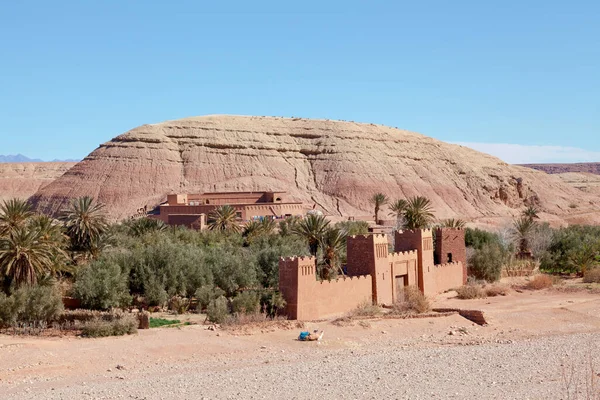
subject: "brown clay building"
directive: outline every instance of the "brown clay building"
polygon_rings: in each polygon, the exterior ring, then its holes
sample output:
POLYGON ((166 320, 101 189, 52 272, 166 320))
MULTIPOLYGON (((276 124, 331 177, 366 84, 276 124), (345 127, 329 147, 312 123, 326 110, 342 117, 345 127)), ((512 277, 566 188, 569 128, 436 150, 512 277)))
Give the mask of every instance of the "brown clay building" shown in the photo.
POLYGON ((302 203, 288 201, 285 192, 222 192, 220 193, 186 194, 172 194, 167 196, 167 201, 159 206, 159 213, 155 217, 170 225, 183 225, 190 228, 203 229, 206 225, 206 216, 219 206, 227 204, 235 208, 240 222, 267 217, 277 219, 304 214, 305 208, 302 203))
POLYGON ((395 252, 388 253, 388 240, 386 234, 377 234, 349 237, 347 243, 347 276, 331 281, 319 281, 316 276, 315 259, 311 257, 281 258, 279 264, 279 288, 286 301, 286 312, 289 318, 303 320, 314 320, 341 314, 349 311, 366 301, 381 305, 390 305, 403 298, 405 287, 415 285, 426 295, 433 295, 466 283, 466 255, 463 229, 438 228, 436 232, 436 258, 445 262, 441 264, 434 263, 433 235, 431 230, 399 231, 395 232, 395 252))

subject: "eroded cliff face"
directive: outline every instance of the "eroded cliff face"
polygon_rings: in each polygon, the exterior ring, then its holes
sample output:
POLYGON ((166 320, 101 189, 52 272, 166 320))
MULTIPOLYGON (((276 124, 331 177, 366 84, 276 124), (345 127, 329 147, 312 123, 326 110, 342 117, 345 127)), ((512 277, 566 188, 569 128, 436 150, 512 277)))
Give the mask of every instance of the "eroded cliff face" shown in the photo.
POLYGON ((26 163, 0 163, 0 201, 7 200, 13 198, 26 199, 33 195, 39 189, 50 183, 63 174, 70 168, 76 164, 72 162, 28 162, 26 163))
POLYGON ((293 199, 316 205, 331 215, 371 215, 372 211, 369 200, 374 192, 382 192, 394 198, 423 195, 432 199, 439 218, 454 217, 472 219, 509 216, 518 213, 526 204, 537 204, 551 220, 570 212, 569 205, 576 201, 582 204, 581 210, 598 211, 598 198, 584 193, 564 183, 560 178, 527 168, 509 165, 494 157, 461 146, 448 144, 419 134, 373 124, 292 118, 227 116, 205 116, 140 126, 105 143, 51 184, 39 190, 32 199, 41 210, 56 213, 71 198, 89 194, 107 205, 113 219, 126 218, 145 205, 150 208, 165 199, 168 193, 185 193, 219 191, 281 190, 289 193, 293 199))

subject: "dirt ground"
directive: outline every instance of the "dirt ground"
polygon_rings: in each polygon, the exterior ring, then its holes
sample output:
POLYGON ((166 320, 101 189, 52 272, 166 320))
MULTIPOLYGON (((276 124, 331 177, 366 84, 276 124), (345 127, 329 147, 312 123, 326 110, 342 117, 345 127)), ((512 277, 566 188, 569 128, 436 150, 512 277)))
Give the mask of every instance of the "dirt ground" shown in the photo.
MULTIPOLYGON (((458 300, 453 291, 436 297, 433 306, 483 310, 488 323, 487 327, 476 325, 458 315, 418 319, 370 319, 347 326, 337 326, 328 321, 307 323, 304 330, 321 329, 325 331, 322 342, 299 342, 295 340, 301 329, 294 326, 256 329, 252 332, 209 330, 203 325, 144 330, 135 335, 112 338, 90 339, 76 337, 46 338, 0 335, 0 399, 51 398, 270 398, 274 397, 307 398, 317 393, 330 398, 565 398, 561 372, 544 356, 534 361, 523 354, 540 346, 548 351, 574 340, 556 359, 557 352, 550 352, 553 362, 561 365, 575 355, 570 353, 588 343, 596 347, 600 340, 600 295, 585 291, 571 292, 547 289, 540 291, 512 292, 508 295, 483 299, 458 300), (338 385, 347 375, 345 367, 356 376, 363 376, 364 368, 372 368, 375 374, 381 374, 405 356, 404 367, 413 364, 438 381, 447 370, 435 372, 448 359, 451 365, 461 365, 463 356, 466 366, 456 369, 452 375, 468 373, 473 385, 487 381, 486 387, 474 391, 462 384, 448 391, 445 380, 434 384, 432 393, 410 392, 409 387, 420 388, 423 376, 410 376, 410 370, 397 377, 398 369, 391 369, 378 381, 347 386, 338 385), (311 386, 310 390, 302 384, 305 374, 294 383, 299 368, 309 374, 318 373, 328 362, 333 363, 340 378, 331 382, 329 387, 311 386), (532 392, 518 392, 519 362, 542 377, 552 374, 552 384, 533 385, 532 392), (490 362, 469 373, 471 357, 487 357, 499 363, 490 362), (502 381, 502 373, 507 375, 504 389, 495 383, 502 381), (470 354, 479 351, 479 347, 485 356, 470 354), (524 356, 517 362, 515 354, 524 356)), ((579 358, 596 350, 583 350, 579 358)))

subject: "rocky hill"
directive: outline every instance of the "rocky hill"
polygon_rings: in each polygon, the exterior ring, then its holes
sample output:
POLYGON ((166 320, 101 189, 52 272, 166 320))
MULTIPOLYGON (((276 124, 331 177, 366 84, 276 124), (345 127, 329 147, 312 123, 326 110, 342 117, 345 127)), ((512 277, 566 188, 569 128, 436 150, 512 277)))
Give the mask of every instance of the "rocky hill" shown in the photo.
POLYGON ((22 163, 13 162, 9 163, 0 163, 0 201, 15 197, 18 198, 26 199, 33 195, 39 189, 47 185, 66 172, 69 168, 73 167, 76 163, 70 162, 34 162, 22 163))
POLYGON ((578 163, 556 164, 524 164, 521 166, 532 168, 538 170, 543 171, 549 174, 576 173, 587 173, 600 175, 600 162, 596 163, 578 163))
POLYGON ((419 134, 374 124, 293 118, 226 116, 219 115, 190 118, 141 126, 123 134, 102 145, 58 179, 40 190, 31 198, 41 210, 55 213, 72 197, 90 195, 106 203, 113 219, 125 218, 146 205, 152 207, 165 199, 168 193, 187 193, 213 191, 286 190, 295 199, 316 205, 332 216, 372 215, 370 199, 373 193, 381 191, 393 198, 422 195, 432 198, 438 218, 457 217, 488 223, 516 214, 527 204, 538 204, 543 210, 544 219, 558 222, 567 220, 575 212, 571 205, 578 202, 577 215, 598 215, 600 199, 566 184, 558 177, 528 168, 509 165, 496 158, 465 147, 445 143, 419 134))

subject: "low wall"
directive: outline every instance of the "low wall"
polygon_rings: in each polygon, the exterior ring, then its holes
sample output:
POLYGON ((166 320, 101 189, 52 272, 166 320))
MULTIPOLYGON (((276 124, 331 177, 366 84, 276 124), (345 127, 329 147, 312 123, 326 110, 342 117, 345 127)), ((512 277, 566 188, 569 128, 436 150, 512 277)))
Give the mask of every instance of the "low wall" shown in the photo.
POLYGON ((297 320, 314 320, 332 317, 344 314, 356 308, 359 304, 372 301, 372 278, 369 274, 365 276, 348 277, 330 281, 302 281, 298 289, 297 320))
POLYGON ((459 262, 451 263, 436 265, 434 267, 434 280, 436 287, 434 292, 439 293, 455 288, 459 287, 465 284, 464 279, 464 273, 463 264, 459 262))

